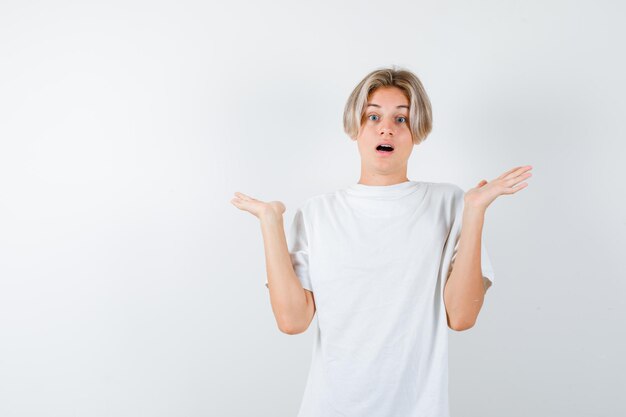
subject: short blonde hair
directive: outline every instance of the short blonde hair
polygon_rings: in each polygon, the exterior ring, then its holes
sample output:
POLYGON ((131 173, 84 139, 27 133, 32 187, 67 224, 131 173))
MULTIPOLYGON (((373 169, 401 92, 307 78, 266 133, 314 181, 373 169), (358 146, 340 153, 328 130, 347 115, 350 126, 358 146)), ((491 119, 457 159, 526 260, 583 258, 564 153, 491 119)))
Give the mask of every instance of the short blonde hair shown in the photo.
POLYGON ((359 82, 350 95, 344 108, 343 121, 344 130, 352 140, 356 140, 363 121, 363 116, 367 101, 371 93, 379 87, 396 87, 402 90, 409 101, 409 112, 408 123, 415 146, 424 141, 432 129, 432 112, 429 98, 419 78, 408 70, 393 66, 389 68, 379 68, 369 73, 359 82))

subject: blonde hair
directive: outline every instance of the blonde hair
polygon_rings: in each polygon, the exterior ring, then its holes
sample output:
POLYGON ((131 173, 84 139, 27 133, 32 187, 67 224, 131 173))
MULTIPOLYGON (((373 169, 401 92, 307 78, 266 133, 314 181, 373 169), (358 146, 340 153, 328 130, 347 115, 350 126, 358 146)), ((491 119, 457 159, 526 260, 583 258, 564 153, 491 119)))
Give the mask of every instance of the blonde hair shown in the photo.
POLYGON ((356 140, 360 130, 367 101, 371 93, 379 87, 396 87, 402 90, 409 101, 409 113, 408 122, 414 144, 418 144, 425 140, 432 129, 432 112, 429 98, 419 78, 408 70, 393 66, 389 68, 379 68, 369 73, 359 82, 350 95, 344 108, 343 121, 344 130, 352 140, 356 140))

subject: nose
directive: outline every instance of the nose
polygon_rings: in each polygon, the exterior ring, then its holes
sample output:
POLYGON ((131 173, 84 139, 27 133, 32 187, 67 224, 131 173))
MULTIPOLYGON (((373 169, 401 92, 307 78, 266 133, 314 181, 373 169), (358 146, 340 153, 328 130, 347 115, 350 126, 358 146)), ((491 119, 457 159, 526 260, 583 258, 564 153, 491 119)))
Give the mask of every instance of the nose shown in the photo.
POLYGON ((384 136, 383 137, 387 135, 392 136, 394 135, 394 130, 392 125, 388 122, 381 124, 381 126, 379 132, 380 136, 384 136))

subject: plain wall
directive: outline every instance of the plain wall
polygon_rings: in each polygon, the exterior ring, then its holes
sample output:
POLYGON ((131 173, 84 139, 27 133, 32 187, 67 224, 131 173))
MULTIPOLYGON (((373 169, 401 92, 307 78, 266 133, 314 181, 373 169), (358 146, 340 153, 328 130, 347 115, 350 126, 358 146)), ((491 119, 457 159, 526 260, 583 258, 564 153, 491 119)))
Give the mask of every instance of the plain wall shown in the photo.
POLYGON ((622 392, 626 382, 624 319, 626 224, 624 188, 625 112, 624 4, 620 2, 525 1, 274 2, 124 1, 98 3, 7 1, 0 3, 0 414, 4 416, 296 416, 309 370, 313 329, 293 337, 278 331, 269 302, 259 220, 229 203, 235 191, 286 203, 285 224, 288 229, 297 207, 309 197, 357 183, 361 167, 356 145, 342 131, 343 104, 358 81, 373 69, 394 64, 414 71, 422 80, 433 104, 434 130, 425 142, 413 149, 408 176, 414 180, 455 183, 466 190, 517 165, 533 165, 529 186, 516 194, 499 197, 488 209, 483 231, 496 274, 475 327, 465 332, 450 331, 450 392, 452 417, 625 416, 622 392))

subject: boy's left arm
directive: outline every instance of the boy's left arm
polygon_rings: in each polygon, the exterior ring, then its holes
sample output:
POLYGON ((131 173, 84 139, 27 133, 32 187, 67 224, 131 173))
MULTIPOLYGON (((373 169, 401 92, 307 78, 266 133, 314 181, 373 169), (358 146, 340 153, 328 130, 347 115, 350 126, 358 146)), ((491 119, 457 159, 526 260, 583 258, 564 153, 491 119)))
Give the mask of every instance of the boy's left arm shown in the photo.
POLYGON ((465 205, 463 212, 461 232, 454 264, 444 288, 444 300, 449 327, 457 331, 470 329, 475 323, 483 304, 486 288, 481 267, 481 240, 485 214, 485 210, 465 205))

